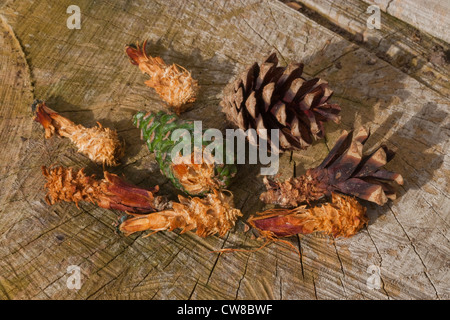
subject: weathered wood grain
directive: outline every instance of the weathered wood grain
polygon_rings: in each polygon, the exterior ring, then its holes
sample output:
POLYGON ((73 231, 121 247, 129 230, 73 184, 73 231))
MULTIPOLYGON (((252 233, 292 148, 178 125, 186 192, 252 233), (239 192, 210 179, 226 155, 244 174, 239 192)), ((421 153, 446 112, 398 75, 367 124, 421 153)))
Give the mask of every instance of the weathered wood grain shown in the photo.
MULTIPOLYGON (((445 96, 450 95, 450 84, 447 77, 450 72, 449 56, 450 48, 448 43, 430 35, 414 25, 408 24, 409 20, 402 20, 385 13, 387 2, 392 4, 397 3, 411 14, 416 11, 418 5, 429 14, 431 10, 438 10, 420 3, 413 6, 407 6, 412 1, 388 1, 336 0, 300 0, 293 2, 287 2, 288 5, 295 5, 297 10, 325 27, 330 29, 352 42, 375 54, 379 58, 387 62, 437 92, 445 96), (380 28, 369 29, 367 24, 374 11, 368 11, 369 5, 379 4, 380 12, 380 28)), ((444 23, 437 20, 431 25, 438 24, 444 29, 448 29, 448 22, 444 23)), ((435 14, 449 16, 450 10, 446 9, 435 14)), ((443 36, 446 33, 434 30, 443 36)), ((420 26, 427 22, 421 21, 420 26)))
POLYGON ((381 10, 388 13, 393 16, 410 24, 421 30, 426 32, 449 43, 450 41, 450 35, 448 31, 450 27, 449 12, 450 14, 450 2, 447 1, 433 0, 362 0, 369 4, 375 4, 379 6, 381 10))
MULTIPOLYGON (((8 1, 1 6, 0 60, 1 69, 0 152, 0 298, 5 299, 303 299, 449 299, 449 258, 450 186, 449 141, 449 100, 436 83, 425 84, 379 58, 375 54, 329 30, 278 1, 78 1, 82 14, 81 30, 66 29, 67 9, 71 1, 8 1), (75 151, 68 141, 56 138, 45 140, 40 126, 32 121, 30 106, 34 98, 46 100, 51 107, 78 123, 91 127, 98 121, 117 130, 126 143, 127 153, 122 165, 110 171, 124 174, 130 181, 144 187, 160 184, 162 193, 175 197, 176 191, 159 172, 153 156, 148 153, 130 119, 136 110, 157 110, 165 108, 155 92, 144 85, 145 76, 129 63, 124 51, 124 45, 149 38, 151 53, 189 69, 202 87, 200 97, 192 110, 181 116, 186 119, 204 120, 204 126, 224 129, 228 126, 218 104, 225 84, 247 65, 273 51, 278 53, 283 63, 296 60, 305 61, 307 75, 325 78, 335 92, 333 100, 343 106, 342 125, 329 124, 326 142, 318 142, 306 151, 283 155, 280 160, 280 173, 285 176, 292 175, 294 164, 298 174, 321 161, 342 130, 365 124, 372 130, 369 148, 382 141, 398 149, 397 158, 387 167, 402 173, 406 181, 398 199, 381 208, 368 205, 371 224, 354 238, 336 240, 316 235, 288 239, 301 250, 301 256, 276 243, 258 251, 220 254, 211 251, 223 248, 257 248, 262 244, 244 233, 242 222, 224 238, 213 237, 202 239, 191 233, 161 232, 145 238, 138 234, 127 238, 115 233, 114 225, 121 213, 101 209, 89 204, 80 204, 80 209, 69 203, 48 206, 44 200, 45 192, 39 166, 56 164, 87 168, 87 172, 101 174, 102 169, 75 151), (77 291, 66 288, 68 265, 79 265, 82 271, 82 288, 77 291), (377 265, 381 271, 382 288, 372 290, 367 287, 367 267, 377 265)), ((242 166, 230 189, 235 195, 236 204, 247 216, 264 207, 257 197, 263 189, 258 166, 242 166)))

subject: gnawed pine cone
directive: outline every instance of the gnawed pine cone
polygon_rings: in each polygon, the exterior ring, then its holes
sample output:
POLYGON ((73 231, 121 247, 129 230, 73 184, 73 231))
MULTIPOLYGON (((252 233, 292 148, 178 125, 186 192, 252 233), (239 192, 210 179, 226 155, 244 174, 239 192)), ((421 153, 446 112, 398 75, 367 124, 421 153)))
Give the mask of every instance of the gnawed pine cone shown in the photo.
POLYGON ((274 237, 287 237, 298 234, 309 234, 315 232, 321 232, 334 237, 350 237, 354 235, 368 223, 368 218, 366 215, 366 208, 361 205, 354 197, 332 193, 332 201, 327 203, 318 204, 310 206, 302 206, 292 209, 270 209, 250 217, 247 222, 264 236, 269 238, 274 237))
POLYGON ((396 199, 395 188, 389 183, 394 182, 403 185, 403 179, 400 174, 382 169, 395 155, 393 151, 383 145, 367 156, 362 154, 364 144, 370 135, 363 127, 356 131, 346 132, 345 130, 325 159, 318 167, 307 170, 304 175, 279 182, 264 178, 267 191, 262 194, 260 198, 266 203, 277 204, 284 207, 295 207, 303 203, 317 200, 334 192, 347 194, 382 205, 390 199, 396 199))
POLYGON ((129 183, 112 173, 104 172, 104 179, 96 179, 94 175, 89 176, 85 174, 83 169, 78 170, 59 166, 58 167, 50 168, 43 166, 41 171, 46 179, 46 186, 48 192, 45 198, 47 203, 51 205, 61 201, 70 202, 74 202, 78 207, 78 202, 91 202, 102 208, 119 210, 131 213, 138 213, 142 214, 165 209, 169 204, 162 196, 155 196, 159 189, 158 185, 149 190, 138 187, 129 183))
POLYGON ((204 198, 194 197, 187 198, 179 195, 179 202, 172 202, 172 209, 166 210, 145 215, 138 215, 121 223, 119 227, 120 231, 127 235, 140 231, 150 230, 155 231, 182 229, 181 233, 192 230, 196 230, 196 234, 201 237, 205 237, 216 234, 223 236, 234 226, 237 218, 242 215, 241 210, 234 208, 232 193, 228 194, 222 191, 213 190, 213 192, 207 194, 204 198))
POLYGON ((98 164, 104 164, 108 166, 115 166, 119 165, 119 158, 123 156, 124 152, 124 144, 120 141, 116 131, 102 126, 98 121, 98 127, 86 128, 79 124, 77 125, 50 108, 44 102, 37 100, 32 107, 36 114, 34 120, 40 123, 43 127, 45 131, 45 138, 49 138, 54 135, 70 139, 76 146, 79 152, 85 155, 94 162, 98 164))
POLYGON ((189 71, 182 67, 174 64, 168 65, 159 57, 148 56, 145 51, 147 40, 141 46, 137 45, 130 45, 126 47, 126 52, 129 57, 132 64, 137 65, 142 72, 150 76, 150 79, 145 82, 146 85, 154 89, 167 104, 174 109, 175 113, 179 114, 183 112, 188 108, 188 103, 195 102, 199 88, 197 80, 193 79, 189 71))

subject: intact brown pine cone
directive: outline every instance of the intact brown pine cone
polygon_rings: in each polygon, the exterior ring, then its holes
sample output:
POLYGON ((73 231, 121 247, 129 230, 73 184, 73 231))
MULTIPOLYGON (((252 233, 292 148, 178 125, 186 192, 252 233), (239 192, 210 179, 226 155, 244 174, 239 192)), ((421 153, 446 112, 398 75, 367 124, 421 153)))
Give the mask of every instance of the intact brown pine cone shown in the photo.
POLYGON ((179 202, 172 202, 172 209, 145 215, 140 215, 122 222, 118 229, 127 235, 140 231, 148 230, 157 231, 167 230, 171 231, 178 228, 182 229, 182 233, 196 229, 196 234, 201 237, 205 237, 216 234, 223 236, 233 227, 237 218, 243 215, 239 209, 234 208, 232 194, 228 195, 221 191, 213 190, 213 193, 209 193, 203 198, 196 197, 192 198, 188 198, 178 195, 179 202))
POLYGON ((333 192, 339 192, 350 195, 382 205, 389 199, 396 199, 395 188, 389 183, 395 181, 398 185, 403 185, 403 179, 400 174, 382 169, 381 168, 394 157, 395 153, 383 145, 368 155, 362 155, 363 146, 370 134, 363 128, 357 131, 346 132, 345 130, 325 159, 318 167, 308 170, 304 175, 281 182, 274 181, 264 178, 264 182, 267 189, 260 197, 262 201, 280 205, 284 207, 295 207, 302 203, 317 200, 324 196, 329 195, 333 192))
POLYGON ((270 209, 249 218, 247 221, 250 225, 262 233, 262 236, 270 237, 288 237, 297 234, 309 234, 315 232, 321 232, 334 237, 349 237, 354 235, 369 222, 366 213, 366 209, 353 197, 332 193, 332 203, 319 204, 308 208, 305 206, 298 207, 290 210, 286 209, 270 209))
POLYGON ((157 186, 150 190, 140 188, 126 182, 113 173, 104 172, 104 179, 99 180, 93 176, 87 176, 82 169, 78 170, 72 168, 56 167, 50 169, 43 166, 42 171, 47 181, 45 187, 49 190, 45 198, 48 204, 53 204, 60 201, 73 202, 78 206, 78 202, 84 201, 93 203, 103 208, 120 210, 130 213, 138 213, 142 214, 165 209, 168 204, 162 196, 155 197, 155 194, 160 188, 157 186))
POLYGON ((280 150, 291 150, 306 149, 316 139, 321 139, 325 135, 324 122, 331 120, 337 123, 341 120, 339 114, 341 109, 339 105, 327 103, 332 93, 326 81, 318 78, 308 80, 302 79, 303 64, 299 63, 290 64, 286 67, 278 67, 278 58, 274 52, 260 65, 256 62, 225 88, 221 104, 223 112, 227 115, 228 120, 244 131, 250 128, 256 129, 259 135, 265 138, 259 129, 267 129, 268 140, 270 137, 270 129, 280 129, 280 150))

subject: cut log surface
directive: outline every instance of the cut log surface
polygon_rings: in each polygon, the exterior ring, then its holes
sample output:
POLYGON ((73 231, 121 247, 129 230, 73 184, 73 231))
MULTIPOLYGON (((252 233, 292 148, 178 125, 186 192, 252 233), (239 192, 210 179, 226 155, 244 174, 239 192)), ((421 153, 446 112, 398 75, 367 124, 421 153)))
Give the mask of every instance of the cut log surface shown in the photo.
POLYGON ((362 0, 370 5, 374 4, 379 6, 381 10, 422 30, 434 36, 450 42, 450 35, 448 31, 450 27, 450 21, 448 15, 450 11, 450 1, 434 0, 362 0))
MULTIPOLYGON (((0 162, 0 299, 396 299, 450 299, 450 140, 448 62, 445 57, 435 69, 441 73, 435 78, 409 73, 378 54, 376 46, 368 46, 336 32, 280 1, 262 0, 234 1, 219 0, 213 1, 77 1, 81 14, 81 29, 68 29, 66 21, 71 14, 66 12, 72 1, 3 1, 0 7, 0 162), (244 231, 244 220, 265 207, 258 197, 264 189, 259 165, 240 165, 238 173, 229 189, 234 193, 236 205, 245 215, 225 237, 200 238, 193 233, 159 232, 145 238, 140 233, 126 237, 116 233, 115 225, 123 213, 99 208, 89 203, 61 203, 50 206, 44 200, 46 192, 40 167, 55 165, 71 166, 102 177, 102 168, 77 152, 68 140, 54 137, 46 140, 41 126, 33 120, 31 105, 34 99, 46 100, 48 106, 77 123, 91 128, 98 120, 102 125, 116 129, 125 143, 126 153, 121 165, 109 170, 142 187, 160 185, 161 193, 176 199, 177 192, 163 175, 130 120, 137 110, 165 110, 165 106, 156 93, 143 83, 148 78, 129 62, 124 50, 126 45, 149 39, 148 53, 189 69, 202 88, 191 110, 181 115, 183 119, 202 120, 204 128, 230 128, 219 105, 224 86, 248 65, 276 51, 282 64, 297 61, 305 62, 306 77, 318 76, 326 80, 334 91, 332 101, 342 106, 342 124, 327 124, 327 138, 316 142, 307 150, 281 155, 279 171, 282 177, 298 175, 321 162, 342 131, 363 125, 371 130, 367 152, 382 143, 397 149, 397 155, 386 167, 403 175, 405 183, 399 190, 398 198, 381 208, 366 202, 370 224, 350 239, 334 239, 317 234, 286 239, 301 251, 301 257, 282 243, 274 243, 257 251, 213 252, 225 248, 257 249, 263 243, 244 231), (68 288, 69 266, 79 266, 82 287, 77 290, 68 288)), ((418 61, 425 59, 419 43, 414 48, 418 61)))

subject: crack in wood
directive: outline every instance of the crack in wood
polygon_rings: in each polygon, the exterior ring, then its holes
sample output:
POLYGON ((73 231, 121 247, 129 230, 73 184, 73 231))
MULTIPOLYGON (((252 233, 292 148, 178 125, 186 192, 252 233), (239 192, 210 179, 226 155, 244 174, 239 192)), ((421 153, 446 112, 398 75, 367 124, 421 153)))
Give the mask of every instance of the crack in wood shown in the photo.
POLYGON ((186 300, 191 300, 194 292, 199 282, 200 278, 201 277, 198 277, 192 290, 190 294, 189 295, 188 299, 186 300))
POLYGON ((389 204, 385 204, 389 209, 393 215, 393 216, 399 225, 405 235, 409 241, 410 244, 413 249, 414 252, 419 259, 421 263, 424 268, 423 272, 426 277, 434 290, 435 295, 439 300, 440 298, 435 286, 431 280, 427 272, 427 267, 424 262, 422 258, 419 254, 415 245, 406 231, 403 226, 398 219, 397 216, 389 204))
POLYGON ((241 285, 241 284, 245 277, 247 270, 248 264, 251 254, 248 254, 247 257, 246 262, 244 267, 244 271, 242 275, 242 276, 238 282, 238 287, 236 291, 235 298, 236 301, 238 298, 241 285))
POLYGON ((303 254, 301 244, 300 237, 297 233, 296 238, 297 236, 297 240, 299 251, 299 257, 301 269, 301 272, 303 280, 305 279, 304 271, 303 260, 303 254))
MULTIPOLYGON (((371 235, 369 230, 369 226, 365 226, 365 230, 366 230, 369 237, 380 259, 379 265, 380 269, 383 267, 383 258, 374 240, 371 235)), ((385 287, 385 283, 383 277, 380 277, 381 282, 382 284, 382 288, 384 292, 388 299, 390 299, 390 297, 385 287)))

